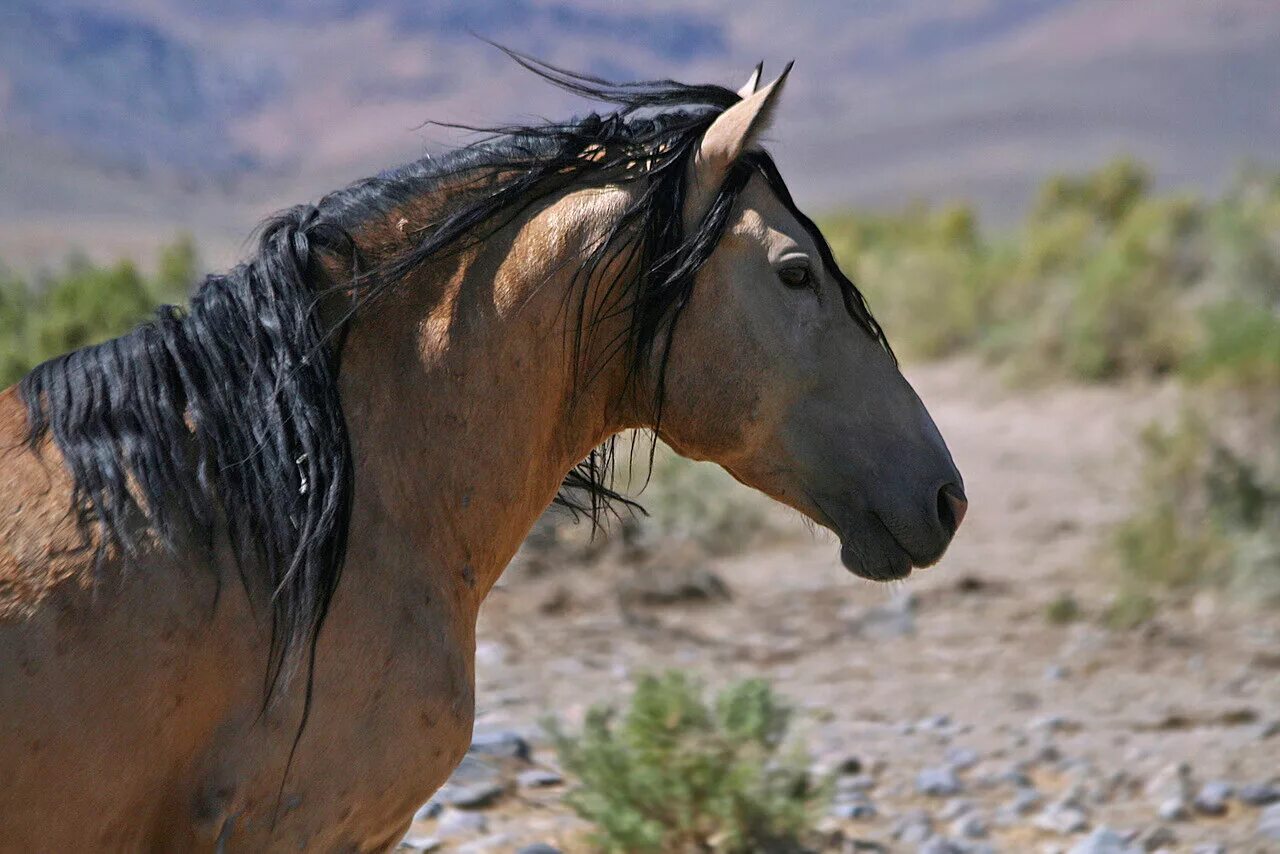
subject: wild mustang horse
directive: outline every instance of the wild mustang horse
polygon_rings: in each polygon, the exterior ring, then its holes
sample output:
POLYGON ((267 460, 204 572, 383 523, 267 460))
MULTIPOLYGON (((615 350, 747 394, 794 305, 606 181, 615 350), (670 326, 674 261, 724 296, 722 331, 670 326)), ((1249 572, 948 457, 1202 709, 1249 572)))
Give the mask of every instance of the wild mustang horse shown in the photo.
POLYGON ((869 580, 899 579, 941 557, 966 510, 961 478, 931 418, 899 371, 879 327, 812 221, 800 212, 759 138, 775 110, 785 75, 764 88, 655 83, 616 85, 517 57, 553 83, 613 105, 610 112, 557 124, 499 129, 455 153, 390 170, 267 221, 254 255, 227 274, 208 276, 184 311, 170 307, 127 335, 43 363, 0 399, 0 846, 13 850, 389 850, 468 749, 473 718, 475 625, 480 605, 540 513, 556 498, 598 514, 610 499, 611 436, 647 428, 686 457, 710 461, 838 534, 844 565, 869 580))

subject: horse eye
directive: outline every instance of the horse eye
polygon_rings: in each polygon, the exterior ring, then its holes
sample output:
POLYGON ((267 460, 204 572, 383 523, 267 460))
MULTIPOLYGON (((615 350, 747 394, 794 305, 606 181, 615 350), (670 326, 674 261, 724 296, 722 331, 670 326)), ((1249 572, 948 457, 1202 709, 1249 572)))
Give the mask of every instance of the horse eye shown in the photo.
POLYGON ((780 269, 777 274, 780 279, 787 287, 796 289, 812 287, 813 278, 811 269, 806 265, 796 265, 780 269))

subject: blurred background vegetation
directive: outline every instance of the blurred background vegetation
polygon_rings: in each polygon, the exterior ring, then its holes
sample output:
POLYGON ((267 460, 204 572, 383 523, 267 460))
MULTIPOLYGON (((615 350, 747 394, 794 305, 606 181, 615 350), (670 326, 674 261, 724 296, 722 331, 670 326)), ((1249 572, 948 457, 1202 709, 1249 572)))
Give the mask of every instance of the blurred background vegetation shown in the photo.
MULTIPOLYGON (((973 353, 1017 383, 1139 381, 1166 378, 1185 386, 1185 413, 1171 424, 1152 424, 1145 435, 1139 511, 1116 532, 1111 550, 1122 593, 1111 616, 1119 625, 1140 622, 1154 608, 1153 591, 1219 586, 1262 602, 1280 602, 1280 175, 1246 168, 1216 200, 1153 192, 1149 172, 1131 159, 1118 159, 1088 174, 1055 176, 1045 181, 1023 222, 1001 233, 987 233, 973 208, 912 206, 895 214, 843 213, 821 223, 843 265, 861 286, 899 352, 910 362, 973 353)), ((148 275, 129 261, 101 267, 74 256, 57 271, 23 277, 0 270, 0 381, 8 386, 41 360, 122 332, 147 317, 159 302, 183 302, 197 279, 199 261, 193 239, 182 236, 160 253, 148 275)), ((643 497, 652 515, 624 522, 624 547, 642 551, 655 541, 682 541, 709 555, 745 548, 769 524, 762 498, 735 488, 727 474, 712 465, 690 463, 661 448, 643 497)), ((575 543, 553 519, 539 536, 575 543)))

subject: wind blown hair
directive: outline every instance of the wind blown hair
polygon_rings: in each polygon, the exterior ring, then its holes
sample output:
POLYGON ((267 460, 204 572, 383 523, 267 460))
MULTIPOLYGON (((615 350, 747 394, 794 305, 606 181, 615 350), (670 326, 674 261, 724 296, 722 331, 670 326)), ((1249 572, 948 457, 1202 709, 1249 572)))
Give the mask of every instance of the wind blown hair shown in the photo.
MULTIPOLYGON (((736 200, 753 175, 760 175, 813 235, 852 315, 887 348, 883 334, 813 223, 798 211, 769 155, 753 151, 732 169, 701 222, 687 233, 682 223, 686 166, 706 128, 740 97, 727 88, 666 80, 618 84, 574 73, 507 51, 517 63, 575 94, 616 105, 614 110, 561 123, 481 129, 487 136, 440 159, 423 158, 275 216, 264 225, 254 256, 226 274, 207 277, 186 310, 163 306, 152 321, 119 338, 58 357, 37 367, 20 382, 32 448, 51 435, 74 479, 76 508, 98 526, 100 555, 110 546, 136 555, 151 535, 172 549, 185 536, 209 547, 224 525, 250 598, 263 589, 269 597, 272 639, 265 686, 268 699, 306 650, 308 710, 316 642, 342 572, 352 495, 352 456, 337 383, 344 332, 351 320, 425 264, 481 243, 532 206, 572 187, 636 184, 633 199, 606 236, 587 255, 567 296, 577 384, 585 387, 611 359, 625 358, 632 380, 656 360, 653 414, 660 421, 667 356, 696 277, 726 230, 736 200), (370 267, 356 237, 362 228, 426 194, 448 195, 437 221, 408 232, 406 246, 370 267), (592 334, 603 319, 626 317, 625 334, 603 342, 592 334), (321 262, 336 260, 351 276, 335 285, 321 262), (632 280, 600 281, 611 268, 636 271, 632 280), (321 302, 340 298, 345 309, 324 314, 321 302)), ((614 444, 610 440, 568 475, 557 501, 597 522, 613 501, 627 501, 613 487, 614 444)))

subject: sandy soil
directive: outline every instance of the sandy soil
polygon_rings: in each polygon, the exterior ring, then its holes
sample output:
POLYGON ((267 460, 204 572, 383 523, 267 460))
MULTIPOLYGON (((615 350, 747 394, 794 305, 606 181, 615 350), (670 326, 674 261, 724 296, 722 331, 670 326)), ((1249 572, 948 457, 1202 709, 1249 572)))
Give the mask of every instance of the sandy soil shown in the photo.
MULTIPOLYGON (((1161 822, 1157 810, 1172 763, 1189 762, 1194 793, 1203 781, 1268 782, 1280 773, 1280 707, 1280 619, 1207 594, 1166 606, 1152 624, 1135 631, 1108 631, 1098 619, 1115 587, 1099 547, 1130 505, 1138 429, 1174 407, 1174 391, 1152 387, 1066 388, 1014 393, 974 363, 955 362, 910 371, 965 475, 972 510, 945 561, 891 588, 859 580, 840 567, 835 540, 787 520, 777 543, 706 564, 732 592, 729 601, 642 607, 618 595, 635 569, 609 562, 538 574, 514 566, 484 606, 478 645, 478 732, 505 728, 532 734, 547 713, 575 723, 592 702, 621 700, 637 672, 672 668, 691 670, 713 685, 747 675, 767 677, 802 710, 796 724, 820 765, 855 755, 873 775, 876 818, 841 824, 848 836, 895 851, 919 847, 902 838, 903 817, 924 809, 939 834, 954 837, 963 802, 918 794, 915 777, 923 769, 957 761, 970 811, 990 826, 972 850, 1065 851, 1088 833, 1047 830, 1042 812, 1064 798, 1081 808, 1089 830, 1105 825, 1157 849, 1160 826, 1170 831, 1163 850, 1190 851, 1207 842, 1246 852, 1268 850, 1257 833, 1259 809, 1231 800, 1224 815, 1161 822), (1023 773, 1045 800, 1018 820, 995 820, 1014 794, 1010 773, 1023 773), (1045 618, 1048 603, 1066 591, 1082 604, 1082 619, 1062 626, 1045 618), (976 763, 956 759, 972 749, 976 763)), ((444 848, 507 851, 537 840, 580 851, 582 827, 558 801, 564 787, 512 789, 484 812, 485 832, 451 837, 444 848)), ((415 833, 441 836, 435 820, 415 824, 415 833)))

